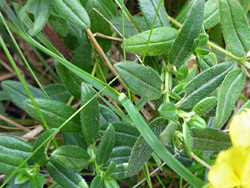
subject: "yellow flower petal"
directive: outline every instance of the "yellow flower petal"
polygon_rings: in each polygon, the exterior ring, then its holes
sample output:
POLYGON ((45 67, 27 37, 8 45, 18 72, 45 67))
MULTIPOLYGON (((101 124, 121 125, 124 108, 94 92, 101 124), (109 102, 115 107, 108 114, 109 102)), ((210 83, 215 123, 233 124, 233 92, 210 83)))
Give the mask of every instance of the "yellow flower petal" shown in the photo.
POLYGON ((232 188, 238 186, 243 186, 248 185, 248 181, 250 180, 250 147, 231 147, 230 149, 220 152, 215 163, 209 171, 208 175, 208 179, 212 185, 216 188, 232 188))
POLYGON ((240 115, 235 115, 232 119, 231 124, 230 122, 229 132, 233 146, 250 146, 250 109, 246 109, 239 114, 240 115))

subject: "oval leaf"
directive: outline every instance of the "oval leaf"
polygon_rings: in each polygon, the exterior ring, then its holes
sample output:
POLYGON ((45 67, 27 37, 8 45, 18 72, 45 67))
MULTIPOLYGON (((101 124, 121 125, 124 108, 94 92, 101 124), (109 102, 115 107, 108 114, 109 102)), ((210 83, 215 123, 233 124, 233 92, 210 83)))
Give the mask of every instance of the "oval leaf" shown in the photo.
POLYGON ((159 75, 150 67, 143 66, 135 63, 129 62, 122 62, 115 64, 115 68, 120 76, 124 82, 132 92, 148 99, 153 100, 160 98, 162 94, 161 91, 161 84, 162 82, 159 75))
POLYGON ((65 168, 58 163, 55 159, 51 158, 49 163, 46 165, 46 169, 47 169, 50 175, 55 181, 57 184, 63 187, 78 188, 88 188, 88 186, 85 180, 77 173, 71 170, 65 168))
POLYGON ((178 36, 175 41, 171 49, 169 57, 169 62, 174 65, 178 68, 183 64, 185 59, 188 57, 195 39, 199 36, 201 30, 203 18, 204 10, 205 0, 195 0, 189 13, 178 36))
POLYGON ((103 188, 104 183, 102 177, 98 175, 96 176, 95 176, 91 183, 90 188, 103 188))
POLYGON ((109 159, 107 163, 108 164, 110 164, 110 162, 115 162, 117 164, 129 163, 128 162, 131 151, 132 148, 127 146, 118 146, 113 149, 109 159))
MULTIPOLYGON (((151 56, 155 56, 167 54, 168 53, 178 34, 178 32, 176 29, 169 27, 161 27, 153 29, 153 30, 147 50, 147 54, 151 56)), ((125 41, 125 50, 128 52, 140 55, 144 55, 145 51, 147 45, 150 32, 150 30, 138 34, 129 38, 125 41)))
MULTIPOLYGON (((45 120, 51 127, 56 128, 60 127, 75 111, 74 109, 70 107, 65 104, 55 101, 51 100, 39 99, 35 99, 35 101, 45 120)), ((61 131, 66 132, 77 132, 81 130, 80 125, 80 117, 78 113, 77 115, 68 122, 61 130, 61 131)), ((33 105, 30 100, 26 100, 25 102, 25 106, 27 110, 27 113, 32 117, 40 121, 40 118, 33 105)))
POLYGON ((43 188, 43 186, 46 182, 46 180, 42 174, 38 173, 36 174, 34 174, 36 175, 32 177, 30 183, 30 187, 35 188, 43 188))
POLYGON ((101 125, 105 123, 112 122, 120 122, 120 119, 119 118, 111 109, 104 105, 100 104, 99 105, 99 109, 100 113, 99 118, 99 125, 101 125))
POLYGON ((63 84, 52 84, 50 85, 45 87, 44 89, 47 93, 50 98, 50 99, 62 102, 64 102, 69 99, 70 95, 70 94, 64 86, 63 84))
POLYGON ((18 156, 24 159, 25 159, 31 155, 32 151, 32 145, 29 143, 18 138, 13 137, 5 135, 0 135, 0 153, 6 153, 18 156))
POLYGON ((230 70, 234 67, 234 63, 232 62, 225 62, 217 65, 206 70, 197 76, 189 82, 188 83, 184 88, 186 92, 186 96, 184 100, 182 102, 180 106, 181 109, 187 110, 191 110, 199 101, 213 93, 216 89, 222 82, 224 78, 230 70))
POLYGON ((250 48, 250 27, 243 9, 239 2, 236 0, 220 0, 219 3, 220 12, 221 20, 222 30, 226 43, 233 54, 239 57, 244 57, 248 52, 250 48))
POLYGON ((87 152, 83 149, 77 146, 62 146, 53 151, 51 155, 57 160, 57 162, 66 168, 80 172, 83 169, 87 167, 89 163, 88 161, 90 158, 90 157, 87 152))
POLYGON ((58 12, 61 16, 72 24, 84 30, 90 28, 90 20, 88 14, 84 8, 78 0, 64 1, 66 0, 53 0, 54 7, 55 7, 58 12))
POLYGON ((104 165, 108 160, 113 149, 115 140, 115 130, 111 123, 108 127, 109 128, 107 128, 99 145, 98 144, 98 148, 96 156, 96 161, 98 165, 104 165))
POLYGON ((218 100, 218 104, 216 113, 215 128, 219 128, 223 126, 224 124, 228 119, 231 113, 235 106, 235 104, 244 86, 246 78, 244 72, 240 69, 235 69, 237 70, 232 70, 225 78, 225 79, 222 84, 218 100))
MULTIPOLYGON (((144 18, 145 18, 146 22, 148 26, 148 28, 151 28, 153 23, 154 17, 155 19, 156 11, 157 9, 159 4, 159 0, 139 0, 139 5, 144 18)), ((168 26, 169 25, 169 21, 168 20, 167 15, 163 2, 162 3, 158 13, 154 27, 168 26)))
MULTIPOLYGON (((95 98, 86 106, 83 109, 80 113, 81 117, 81 126, 83 134, 86 140, 89 144, 91 144, 95 143, 98 137, 99 131, 99 111, 97 99, 95 98)), ((81 88, 81 105, 85 105, 95 94, 95 92, 93 88, 90 85, 83 82, 82 81, 81 88)))
MULTIPOLYGON (((153 149, 149 146, 147 142, 143 137, 144 136, 140 136, 134 146, 131 152, 128 165, 128 172, 129 176, 132 176, 138 173, 146 162, 148 161, 151 156, 153 152, 153 149)), ((157 118, 149 124, 149 126, 151 129, 155 134, 155 135, 159 137, 160 133, 164 130, 165 127, 168 123, 168 121, 161 118, 157 118)))

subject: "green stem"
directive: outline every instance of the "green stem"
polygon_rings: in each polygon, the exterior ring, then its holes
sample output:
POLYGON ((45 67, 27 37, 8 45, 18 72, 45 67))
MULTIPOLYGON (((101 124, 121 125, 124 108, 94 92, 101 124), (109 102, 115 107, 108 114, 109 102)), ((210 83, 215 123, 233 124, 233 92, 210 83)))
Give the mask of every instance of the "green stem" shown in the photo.
POLYGON ((162 0, 160 0, 157 8, 155 16, 153 22, 150 32, 146 47, 142 61, 142 65, 143 64, 148 50, 148 45, 149 47, 150 40, 154 27, 158 14, 160 7, 160 6, 162 2, 162 0))

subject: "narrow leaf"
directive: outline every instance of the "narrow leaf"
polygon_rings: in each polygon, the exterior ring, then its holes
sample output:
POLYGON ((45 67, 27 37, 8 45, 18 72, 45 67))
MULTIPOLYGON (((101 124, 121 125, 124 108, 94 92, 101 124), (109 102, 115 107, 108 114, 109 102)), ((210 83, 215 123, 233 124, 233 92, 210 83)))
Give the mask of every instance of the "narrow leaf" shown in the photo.
POLYGON ((83 79, 82 79, 72 72, 67 68, 63 65, 59 63, 56 63, 56 68, 57 72, 62 80, 64 84, 64 85, 71 94, 78 99, 80 99, 81 93, 80 88, 81 84, 83 81, 83 79))
POLYGON ((193 111, 198 115, 203 115, 210 111, 216 106, 217 102, 217 98, 212 96, 213 97, 207 97, 202 100, 193 107, 192 111, 193 111))
POLYGON ((51 177, 55 180, 57 184, 63 187, 78 188, 88 188, 88 186, 85 180, 77 173, 71 170, 65 168, 58 163, 55 159, 51 158, 49 163, 46 165, 46 169, 47 169, 51 177))
POLYGON ((120 120, 118 116, 109 108, 107 106, 100 104, 99 105, 99 109, 100 113, 99 120, 99 125, 101 125, 105 123, 112 122, 110 123, 115 122, 120 122, 120 120))
MULTIPOLYGON (((83 134, 86 140, 89 144, 91 144, 95 143, 98 137, 99 129, 99 111, 97 99, 93 99, 80 113, 81 117, 81 126, 83 134)), ((82 81, 81 88, 81 105, 83 105, 87 102, 95 95, 95 91, 94 90, 90 85, 83 82, 82 81)))
POLYGON ((228 133, 218 130, 209 128, 203 129, 195 128, 191 128, 191 133, 192 149, 197 149, 203 151, 213 151, 218 152, 222 150, 228 149, 232 145, 228 133))
POLYGON ((184 88, 186 92, 186 96, 185 98, 182 102, 180 106, 181 109, 187 110, 191 110, 193 107, 195 105, 201 100, 206 97, 207 97, 213 93, 216 89, 222 82, 224 78, 228 73, 234 67, 234 63, 232 62, 225 62, 217 65, 206 70, 191 80, 184 88))
POLYGON ((29 143, 18 138, 5 135, 0 135, 0 153, 6 153, 18 156, 24 159, 25 159, 31 155, 32 151, 32 145, 29 143))
POLYGON ((218 104, 216 113, 215 128, 221 128, 228 119, 231 113, 235 106, 235 104, 244 86, 246 78, 244 72, 240 69, 235 69, 237 70, 232 70, 225 78, 225 79, 222 84, 218 100, 218 104))
MULTIPOLYGON (((128 146, 133 147, 134 144, 138 138, 140 134, 138 130, 133 126, 129 124, 122 122, 120 123, 112 123, 112 124, 115 129, 115 145, 118 146, 128 146)), ((103 134, 104 134, 104 132, 107 128, 109 125, 109 123, 105 123, 107 124, 102 124, 100 128, 100 133, 103 134)))
MULTIPOLYGON (((153 152, 153 150, 147 142, 143 137, 144 136, 140 136, 134 146, 131 152, 130 158, 129 159, 128 172, 129 176, 132 176, 136 174, 141 170, 144 165, 149 159, 151 156, 153 152)), ((168 121, 161 118, 158 118, 151 122, 149 126, 156 136, 159 137, 160 133, 164 130, 165 127, 168 123, 168 121)))
POLYGON ((61 16, 72 24, 84 30, 90 28, 90 20, 88 14, 84 8, 78 0, 64 1, 66 0, 53 0, 53 3, 56 9, 61 16))
MULTIPOLYGON (((65 104, 55 101, 51 100, 39 99, 35 99, 36 104, 37 102, 38 107, 42 114, 45 120, 51 127, 56 128, 57 128, 63 124, 76 110, 70 107, 65 104)), ((74 118, 67 123, 61 130, 61 131, 66 132, 77 132, 81 130, 80 125, 80 117, 78 113, 74 118)), ((39 116, 30 100, 26 100, 25 102, 25 106, 28 114, 32 117, 39 121, 41 121, 39 116)))
POLYGON ((245 57, 248 52, 250 48, 250 27, 243 9, 239 2, 236 0, 220 0, 220 12, 222 29, 225 40, 227 45, 232 53, 238 57, 245 57))
POLYGON ((103 188, 104 183, 102 177, 98 175, 96 176, 95 176, 91 183, 90 188, 103 188))
MULTIPOLYGON (((151 28, 153 23, 154 17, 155 19, 156 11, 157 9, 160 1, 158 0, 139 0, 139 5, 144 18, 145 18, 146 22, 148 26, 148 28, 151 28)), ((169 26, 169 22, 167 16, 167 15, 163 2, 162 3, 158 13, 156 21, 154 27, 169 26)))
POLYGON ((171 168, 178 174, 195 187, 199 188, 203 186, 204 182, 202 181, 194 175, 177 160, 172 155, 160 142, 158 138, 156 136, 151 130, 139 113, 136 108, 132 103, 126 96, 125 94, 121 94, 119 98, 123 106, 126 110, 140 132, 144 138, 157 155, 164 161, 165 161, 167 165, 171 168))
POLYGON ((109 164, 111 163, 109 162, 115 162, 117 164, 129 163, 128 162, 131 151, 132 148, 128 146, 117 146, 119 147, 114 147, 111 154, 108 162, 106 163, 109 164))
MULTIPOLYGON (((47 144, 46 142, 33 156, 32 159, 33 157, 34 162, 35 162, 40 165, 42 166, 47 164, 48 163, 48 159, 46 155, 47 155, 47 151, 45 151, 47 147, 46 148, 47 144)), ((42 133, 39 137, 35 142, 33 147, 33 151, 37 149, 46 139, 54 133, 56 129, 51 129, 49 130, 48 130, 42 133)))
MULTIPOLYGON (((9 153, 0 152, 0 173, 3 174, 9 175, 13 173, 22 163, 24 160, 24 159, 16 155, 13 155, 9 153)), ((26 162, 22 167, 22 168, 26 168, 28 166, 26 162)))
POLYGON ((98 144, 98 148, 96 156, 96 161, 98 165, 105 165, 108 160, 113 149, 115 140, 115 130, 111 123, 105 132, 101 141, 99 145, 98 144))
POLYGON ((130 88, 132 92, 148 99, 153 100, 160 98, 162 94, 161 93, 161 84, 162 82, 159 75, 150 67, 139 65, 135 63, 129 62, 121 62, 116 64, 115 63, 115 68, 122 79, 126 85, 130 88))
POLYGON ((204 16, 203 25, 204 23, 204 28, 207 29, 214 27, 215 25, 219 23, 220 19, 219 4, 219 0, 208 0, 205 5, 204 16))
POLYGON ((204 10, 205 0, 195 0, 189 13, 178 36, 175 41, 171 49, 169 58, 169 62, 174 65, 178 68, 183 64, 185 59, 188 57, 195 39, 199 36, 201 30, 203 18, 204 10))
POLYGON ((52 84, 50 85, 45 87, 44 89, 50 98, 50 99, 55 100, 62 102, 65 102, 68 98, 69 100, 70 94, 64 86, 63 84, 52 84))
MULTIPOLYGON (((178 32, 176 29, 169 27, 161 27, 153 29, 153 30, 148 46, 147 53, 148 55, 153 56, 163 55, 168 53, 178 34, 178 32)), ((151 31, 146 31, 142 33, 140 33, 129 38, 125 41, 125 50, 128 52, 140 55, 144 55, 145 50, 147 45, 150 32, 151 31)))
POLYGON ((63 166, 68 169, 74 170, 79 172, 83 169, 87 167, 89 163, 88 161, 90 158, 90 157, 87 152, 83 149, 77 146, 62 146, 53 151, 51 155, 55 158, 57 162, 63 166))
MULTIPOLYGON (((4 90, 8 95, 11 99, 14 104, 20 108, 24 110, 25 110, 24 101, 27 99, 29 99, 28 95, 24 89, 21 83, 16 81, 6 80, 8 81, 3 81, 1 85, 4 90)), ((44 98, 45 100, 45 95, 43 94, 41 90, 32 86, 28 85, 28 89, 29 89, 31 93, 34 98, 44 98)))

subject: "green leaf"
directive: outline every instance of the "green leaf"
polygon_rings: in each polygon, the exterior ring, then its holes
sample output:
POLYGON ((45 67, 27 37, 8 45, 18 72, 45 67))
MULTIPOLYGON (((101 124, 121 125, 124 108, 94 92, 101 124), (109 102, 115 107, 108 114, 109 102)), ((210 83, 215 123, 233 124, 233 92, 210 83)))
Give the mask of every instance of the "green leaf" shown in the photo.
MULTIPOLYGON (((140 134, 138 130, 133 126, 129 124, 122 122, 120 123, 112 123, 112 124, 115 129, 115 145, 118 146, 130 146, 132 147, 136 141, 140 134)), ((107 124, 102 124, 100 128, 100 133, 103 134, 104 134, 104 132, 107 128, 109 125, 109 123, 105 123, 107 124)))
POLYGON ((246 80, 244 72, 240 69, 236 69, 231 71, 230 72, 225 78, 222 84, 221 89, 219 94, 217 110, 216 113, 215 128, 221 128, 228 119, 231 113, 235 106, 235 104, 244 86, 246 80))
MULTIPOLYGON (((16 81, 6 80, 8 81, 3 81, 1 84, 2 87, 6 93, 11 99, 14 104, 20 108, 24 110, 25 110, 24 101, 27 99, 29 99, 28 95, 24 89, 21 83, 16 81)), ((33 87, 34 86, 27 85, 31 93, 34 98, 44 98, 45 100, 45 96, 42 92, 42 91, 37 88, 33 87)))
MULTIPOLYGON (((42 99, 35 99, 35 101, 45 120, 51 127, 56 128, 60 127, 76 110, 70 107, 63 103, 61 103, 57 101, 42 99)), ((80 115, 78 114, 73 118, 60 130, 63 132, 77 132, 81 130, 80 125, 80 115)), ((35 119, 39 121, 41 121, 39 116, 30 100, 26 100, 25 103, 26 110, 29 115, 35 119)))
POLYGON ((18 156, 24 159, 28 158, 31 155, 32 151, 32 145, 29 143, 18 138, 5 135, 0 135, 0 153, 7 153, 9 154, 18 156))
POLYGON ((193 111, 198 115, 203 115, 210 111, 216 106, 217 102, 217 97, 211 96, 213 97, 207 97, 203 99, 194 106, 192 110, 193 111))
MULTIPOLYGON (((147 142, 143 137, 144 136, 140 136, 136 142, 131 152, 128 165, 128 172, 129 176, 132 176, 138 173, 142 168, 144 164, 148 161, 151 156, 153 152, 153 150, 147 142)), ((160 133, 164 130, 165 127, 168 123, 168 121, 161 118, 157 118, 149 124, 150 129, 154 132, 157 137, 159 137, 160 133)))
MULTIPOLYGON (((153 29, 153 30, 148 46, 147 53, 148 55, 153 56, 163 55, 168 53, 178 34, 178 32, 176 29, 169 27, 161 27, 153 29)), ((125 48, 126 52, 128 52, 140 55, 144 55, 145 51, 147 45, 150 32, 150 30, 138 34, 133 36, 129 38, 125 41, 125 48)))
POLYGON ((204 18, 203 23, 205 29, 208 29, 213 27, 217 24, 219 23, 220 19, 219 2, 219 0, 208 0, 205 4, 204 14, 204 18))
POLYGON ((186 124, 188 123, 184 123, 182 127, 182 132, 183 130, 182 135, 183 133, 183 138, 184 146, 187 154, 188 152, 188 155, 191 151, 191 136, 190 127, 186 124))
POLYGON ((66 0, 53 0, 53 4, 56 9, 61 16, 72 24, 84 30, 90 28, 90 20, 88 14, 84 8, 78 0, 64 1, 66 0))
POLYGON ((70 94, 62 84, 52 84, 50 85, 45 87, 44 89, 52 101, 53 100, 59 101, 61 102, 65 102, 68 98, 69 100, 70 94))
POLYGON ((90 158, 90 157, 87 152, 83 149, 77 146, 61 146, 52 152, 52 157, 56 159, 57 162, 66 168, 69 169, 80 172, 83 169, 87 167, 89 163, 88 161, 90 158))
POLYGON ((172 119, 176 117, 176 112, 177 108, 176 108, 175 104, 171 103, 165 103, 161 105, 158 110, 162 118, 166 119, 169 120, 167 119, 172 119))
POLYGON ((250 3, 250 0, 240 0, 240 4, 241 4, 246 15, 248 12, 249 7, 250 3))
POLYGON ((73 145, 78 146, 84 149, 87 149, 87 143, 82 133, 83 132, 79 132, 75 133, 63 133, 63 139, 65 144, 68 145, 73 145))
MULTIPOLYGON (((135 28, 131 22, 129 21, 127 17, 124 17, 124 24, 125 36, 132 36, 138 34, 137 30, 135 28)), ((145 31, 149 29, 148 28, 143 17, 139 16, 132 16, 132 17, 135 21, 141 30, 141 31, 145 31)), ((110 20, 112 24, 116 27, 119 32, 122 33, 122 17, 115 17, 110 20)), ((113 32, 118 32, 112 28, 113 32)))
POLYGON ((62 19, 52 17, 51 15, 48 21, 53 28, 60 36, 65 37, 68 35, 68 27, 67 23, 64 19, 60 18, 62 19))
POLYGON ((225 41, 231 52, 238 57, 245 57, 248 52, 250 48, 250 27, 243 9, 239 2, 236 0, 220 0, 220 12, 222 29, 225 41))
MULTIPOLYGON (((171 168, 184 179, 189 182, 189 183, 195 187, 199 188, 203 186, 204 182, 202 181, 194 175, 177 160, 172 155, 160 142, 156 136, 151 130, 142 117, 136 108, 132 103, 126 96, 126 95, 122 93, 119 97, 119 99, 122 105, 126 110, 140 132, 144 138, 157 155, 171 168)), ((123 173, 124 175, 125 168, 123 168, 123 173)))
POLYGON ((67 68, 63 65, 59 63, 56 63, 56 68, 57 72, 62 80, 64 84, 64 85, 71 94, 78 99, 82 98, 81 97, 81 92, 80 87, 81 83, 85 80, 82 79, 78 76, 72 72, 67 68))
POLYGON ((131 151, 132 148, 128 146, 116 146, 118 147, 114 147, 111 154, 109 159, 107 163, 108 164, 112 163, 110 162, 115 162, 117 164, 129 163, 128 162, 131 151))
POLYGON ((23 184, 27 182, 31 178, 30 174, 29 174, 24 170, 22 170, 15 178, 15 184, 23 184))
POLYGON ((99 109, 100 113, 99 118, 99 125, 101 125, 105 123, 112 122, 110 123, 115 122, 120 122, 120 119, 119 118, 111 109, 104 105, 100 104, 99 105, 99 109))
POLYGON ((104 184, 103 180, 101 176, 97 175, 98 176, 95 176, 91 183, 90 188, 103 188, 104 184))
POLYGON ((183 64, 185 59, 188 57, 195 39, 198 37, 201 31, 202 23, 203 19, 204 9, 205 0, 195 0, 189 13, 178 36, 175 41, 171 49, 169 57, 169 62, 174 65, 178 68, 183 64))
POLYGON ((206 121, 198 115, 193 115, 189 121, 188 122, 189 125, 195 127, 202 129, 206 128, 207 126, 206 121))
MULTIPOLYGON (((11 153, 0 152, 0 173, 3 174, 9 175, 13 173, 23 162, 24 160, 24 159, 16 155, 10 154, 11 153)), ((22 168, 26 168, 28 166, 27 163, 24 163, 24 166, 23 164, 22 168)))
POLYGON ((171 142, 172 136, 176 130, 177 128, 177 123, 173 121, 170 121, 166 127, 160 134, 160 141, 163 145, 167 145, 171 142))
POLYGON ((77 173, 71 170, 65 168, 58 163, 55 159, 51 158, 49 163, 46 166, 46 168, 51 177, 54 179, 57 184, 63 187, 78 188, 88 188, 88 186, 85 180, 77 173))
POLYGON ((35 20, 32 28, 28 30, 29 34, 32 36, 36 35, 36 34, 42 30, 46 23, 49 17, 50 13, 51 1, 49 0, 35 0, 37 1, 33 1, 28 8, 28 10, 32 12, 34 14, 35 20))
MULTIPOLYGON (((157 9, 159 4, 159 0, 138 0, 139 4, 142 14, 145 19, 146 22, 148 26, 148 28, 151 28, 153 23, 154 17, 155 19, 156 11, 157 9)), ((163 2, 162 3, 158 13, 156 21, 154 27, 169 26, 169 22, 167 16, 167 15, 163 2)))
POLYGON ((188 66, 184 64, 183 65, 182 64, 178 70, 178 73, 181 73, 179 74, 177 74, 177 79, 179 80, 183 80, 187 77, 188 73, 189 69, 188 71, 188 66))
MULTIPOLYGON (((34 154, 32 158, 33 158, 34 161, 38 164, 42 166, 47 164, 48 162, 47 155, 46 157, 47 152, 45 150, 48 142, 46 143, 34 154)), ((56 129, 51 129, 49 130, 48 130, 42 133, 39 137, 35 142, 33 147, 33 151, 35 151, 46 139, 54 133, 56 129)))
MULTIPOLYGON (((89 144, 91 144, 95 143, 98 137, 99 129, 99 111, 97 99, 93 99, 88 105, 83 108, 84 109, 80 112, 81 118, 81 126, 83 134, 86 140, 89 144)), ((83 82, 82 81, 81 88, 81 105, 83 105, 87 102, 95 95, 95 91, 94 90, 90 85, 83 82)))
POLYGON ((132 92, 146 98, 150 100, 154 100, 160 98, 162 94, 161 91, 161 84, 162 82, 159 75, 150 67, 143 66, 135 63, 129 62, 122 62, 115 64, 115 68, 118 73, 124 82, 132 92))
POLYGON ((109 178, 110 175, 115 171, 116 167, 116 163, 112 161, 111 162, 107 168, 106 172, 105 170, 104 178, 109 178))
POLYGON ((209 55, 202 55, 196 54, 197 65, 203 70, 206 70, 213 66, 214 66, 214 62, 212 58, 211 59, 211 54, 209 55))
POLYGON ((206 70, 197 76, 189 82, 188 83, 184 88, 186 92, 186 96, 185 98, 180 105, 180 108, 184 110, 191 110, 199 101, 208 96, 211 95, 222 82, 224 78, 228 73, 234 66, 234 62, 225 62, 217 65, 206 70))
POLYGON ((110 188, 120 188, 120 187, 116 180, 114 179, 110 179, 112 178, 108 179, 105 179, 104 181, 105 187, 110 188))
POLYGON ((117 179, 124 179, 129 177, 128 172, 128 163, 122 163, 124 164, 120 164, 116 165, 116 169, 115 170, 111 175, 112 178, 117 179))
POLYGON ((91 56, 91 49, 89 44, 87 40, 87 38, 85 38, 80 46, 76 49, 75 53, 72 58, 71 63, 84 70, 89 73, 91 73, 92 69, 91 56))
POLYGON ((228 149, 232 145, 228 133, 218 130, 209 128, 203 129, 195 128, 191 128, 191 133, 192 149, 197 149, 203 151, 213 151, 218 152, 222 150, 228 149))
POLYGON ((0 91, 0 101, 2 101, 11 100, 11 99, 7 94, 5 91, 0 91))
MULTIPOLYGON (((92 9, 94 8, 100 12, 105 18, 110 19, 111 17, 109 13, 111 13, 106 11, 107 9, 108 8, 104 9, 103 4, 105 3, 99 3, 103 0, 88 0, 86 6, 85 5, 87 12, 91 11, 89 14, 89 15, 91 22, 91 31, 94 33, 99 33, 103 34, 107 36, 112 36, 112 33, 110 24, 100 15, 94 10, 92 9)), ((97 37, 97 41, 100 45, 105 53, 106 52, 107 52, 111 46, 112 44, 112 40, 97 37)), ((111 3, 110 6, 112 5, 111 3)))
POLYGON ((42 174, 38 173, 36 173, 35 176, 32 177, 30 183, 30 188, 32 187, 33 188, 43 188, 43 186, 46 182, 46 180, 42 174))
POLYGON ((115 140, 115 130, 112 124, 109 124, 109 125, 105 132, 99 145, 98 144, 98 148, 96 156, 96 161, 98 165, 105 165, 109 158, 114 146, 115 140))

